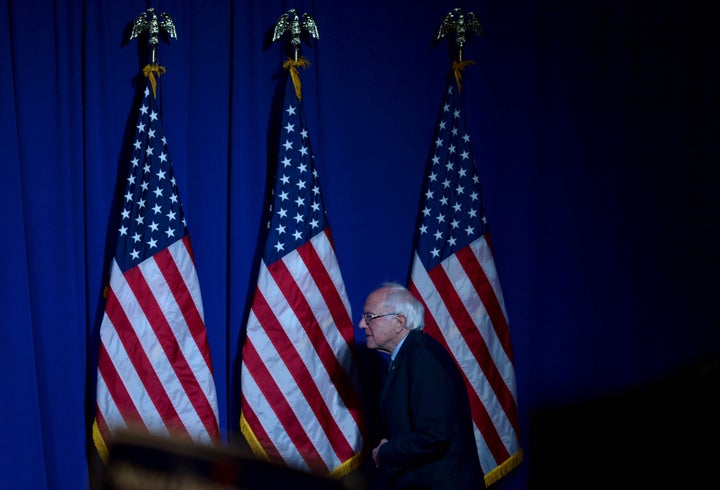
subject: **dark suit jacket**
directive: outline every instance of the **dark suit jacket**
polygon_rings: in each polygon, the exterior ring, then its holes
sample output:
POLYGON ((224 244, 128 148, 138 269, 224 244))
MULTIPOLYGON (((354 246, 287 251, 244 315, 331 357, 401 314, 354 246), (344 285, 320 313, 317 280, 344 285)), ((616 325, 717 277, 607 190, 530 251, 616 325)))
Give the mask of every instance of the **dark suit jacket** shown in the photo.
POLYGON ((469 403, 466 388, 459 370, 453 359, 443 346, 426 333, 415 331, 409 333, 399 351, 387 377, 380 399, 381 422, 388 442, 381 447, 378 454, 381 467, 388 477, 389 488, 395 489, 416 488, 458 490, 484 488, 484 482, 475 444, 469 403))

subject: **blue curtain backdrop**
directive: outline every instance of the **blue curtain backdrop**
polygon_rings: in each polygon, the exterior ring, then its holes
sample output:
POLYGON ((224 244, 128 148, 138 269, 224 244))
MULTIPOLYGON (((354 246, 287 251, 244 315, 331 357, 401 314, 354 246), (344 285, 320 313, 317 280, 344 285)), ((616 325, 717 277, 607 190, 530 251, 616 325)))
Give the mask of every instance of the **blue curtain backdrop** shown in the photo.
MULTIPOLYGON (((168 70, 158 81, 163 122, 195 253, 218 392, 221 432, 228 445, 238 442, 239 338, 252 293, 268 166, 274 155, 269 123, 285 50, 267 38, 279 15, 291 8, 313 15, 321 37, 301 49, 312 65, 301 73, 305 107, 340 265, 356 319, 368 292, 386 279, 406 281, 425 163, 450 64, 447 41, 433 42, 442 17, 456 6, 476 13, 486 33, 469 41, 464 57, 477 62, 463 72, 468 121, 481 178, 513 344, 525 462, 495 487, 516 489, 571 482, 582 489, 643 460, 636 482, 666 473, 702 474, 704 458, 717 444, 718 430, 710 400, 720 347, 718 223, 718 38, 711 4, 612 0, 581 2, 567 0, 453 1, 373 0, 219 1, 1 0, 0 11, 0 302, 5 320, 0 343, 0 488, 81 490, 90 486, 87 436, 93 413, 98 328, 103 309, 102 293, 116 236, 117 192, 126 167, 137 77, 145 63, 138 40, 128 41, 128 25, 150 6, 172 15, 179 38, 159 43, 158 62, 168 70)), ((370 467, 366 482, 379 481, 370 467)))

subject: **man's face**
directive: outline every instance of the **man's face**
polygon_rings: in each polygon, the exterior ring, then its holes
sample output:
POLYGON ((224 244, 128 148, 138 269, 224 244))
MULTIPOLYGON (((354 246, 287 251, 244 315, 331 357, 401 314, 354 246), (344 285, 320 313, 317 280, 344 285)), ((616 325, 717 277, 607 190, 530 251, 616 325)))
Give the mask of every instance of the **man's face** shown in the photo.
POLYGON ((400 340, 399 333, 402 329, 402 325, 398 325, 398 318, 397 314, 387 309, 384 304, 387 293, 386 289, 382 288, 375 291, 368 296, 365 303, 362 316, 358 326, 363 330, 366 336, 366 341, 368 349, 376 349, 390 354, 400 340))

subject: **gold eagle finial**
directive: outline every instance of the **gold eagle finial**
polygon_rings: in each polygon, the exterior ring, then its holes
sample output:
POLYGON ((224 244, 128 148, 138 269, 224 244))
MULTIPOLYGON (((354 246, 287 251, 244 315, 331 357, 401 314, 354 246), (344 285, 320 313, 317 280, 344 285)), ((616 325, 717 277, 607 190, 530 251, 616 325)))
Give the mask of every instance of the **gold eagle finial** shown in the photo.
POLYGON ((456 37, 455 41, 458 48, 458 61, 462 61, 462 55, 463 48, 467 40, 467 36, 474 32, 479 35, 482 35, 482 27, 475 14, 472 12, 463 13, 461 8, 455 8, 445 15, 440 26, 436 39, 439 40, 446 36, 452 30, 456 30, 456 37))
POLYGON ((311 38, 319 39, 317 25, 313 17, 306 13, 302 13, 302 21, 295 9, 289 9, 286 13, 282 14, 276 23, 274 28, 272 40, 274 42, 281 38, 286 33, 290 33, 290 44, 293 50, 294 61, 298 61, 300 48, 302 41, 303 33, 307 33, 311 38))
POLYGON ((161 31, 165 31, 170 38, 177 39, 176 29, 172 19, 165 11, 158 17, 154 8, 149 8, 138 16, 133 23, 130 35, 130 40, 140 36, 143 32, 147 30, 149 34, 148 42, 151 49, 151 65, 156 65, 156 51, 161 31))

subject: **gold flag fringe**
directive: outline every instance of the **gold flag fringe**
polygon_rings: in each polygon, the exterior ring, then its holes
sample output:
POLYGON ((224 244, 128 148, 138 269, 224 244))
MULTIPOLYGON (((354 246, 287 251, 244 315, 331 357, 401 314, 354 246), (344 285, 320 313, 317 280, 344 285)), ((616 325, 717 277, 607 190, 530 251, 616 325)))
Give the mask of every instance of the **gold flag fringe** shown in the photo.
POLYGON ((327 478, 334 479, 339 479, 348 475, 358 468, 362 464, 363 453, 359 452, 343 463, 338 467, 327 475, 327 478))
MULTIPOLYGON (((240 422, 241 432, 244 436, 253 453, 258 459, 271 462, 271 459, 258 440, 249 424, 241 413, 240 422)), ((359 452, 330 472, 326 477, 332 479, 339 479, 346 476, 359 467, 362 463, 363 453, 359 452)))
POLYGON ((252 429, 247 421, 241 413, 240 424, 241 432, 244 436, 253 453, 257 457, 262 460, 270 462, 270 458, 264 449, 261 444, 257 439, 252 429))
POLYGON ((153 91, 154 98, 156 95, 156 87, 157 83, 155 77, 155 73, 159 77, 166 72, 165 67, 157 65, 153 65, 147 64, 143 69, 143 75, 147 78, 149 78, 153 91))
POLYGON ((523 454, 522 449, 520 449, 504 462, 484 476, 485 486, 489 487, 516 468, 523 461, 523 454))
POLYGON ((461 92, 462 88, 461 79, 462 81, 462 70, 467 66, 476 64, 471 60, 466 60, 464 61, 453 61, 452 66, 455 79, 458 87, 458 91, 461 92))
POLYGON ((97 420, 94 420, 92 429, 93 431, 93 440, 96 448, 103 463, 107 464, 109 457, 109 450, 106 443, 101 434, 98 425, 97 420))
POLYGON ((289 58, 283 63, 283 68, 290 71, 290 73, 295 90, 295 92, 299 100, 303 99, 302 98, 301 89, 301 84, 297 68, 306 68, 311 64, 305 57, 300 57, 300 59, 296 60, 289 58))

